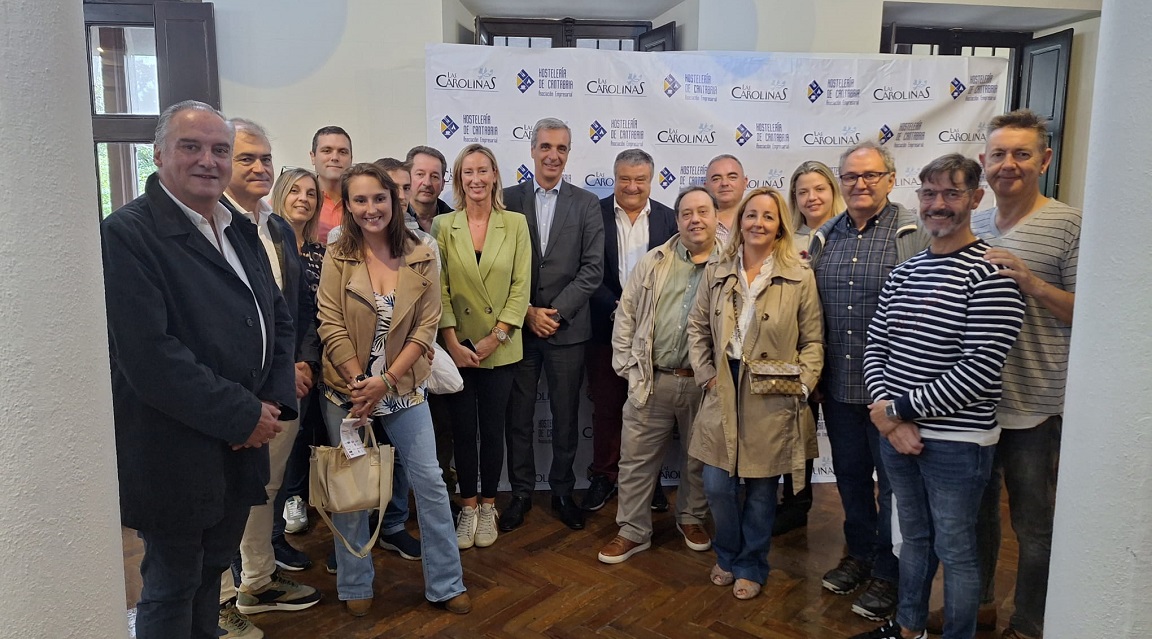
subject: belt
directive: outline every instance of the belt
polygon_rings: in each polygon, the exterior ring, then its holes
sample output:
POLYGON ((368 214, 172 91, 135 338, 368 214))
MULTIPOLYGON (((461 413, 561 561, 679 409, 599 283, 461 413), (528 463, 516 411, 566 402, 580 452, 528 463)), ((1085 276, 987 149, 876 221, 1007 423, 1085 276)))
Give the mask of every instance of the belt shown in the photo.
POLYGON ((660 367, 656 366, 654 370, 661 372, 671 374, 677 377, 693 377, 694 375, 693 371, 689 368, 674 368, 660 367))

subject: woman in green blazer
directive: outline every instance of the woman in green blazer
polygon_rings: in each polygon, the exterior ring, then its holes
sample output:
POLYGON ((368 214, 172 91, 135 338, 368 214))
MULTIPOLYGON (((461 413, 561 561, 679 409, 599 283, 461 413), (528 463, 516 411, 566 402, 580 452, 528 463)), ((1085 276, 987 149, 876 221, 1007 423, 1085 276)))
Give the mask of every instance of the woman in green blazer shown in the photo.
POLYGON ((445 347, 462 374, 464 387, 451 404, 455 462, 458 474, 462 509, 457 528, 458 548, 491 546, 497 536, 495 498, 503 461, 506 408, 513 384, 513 364, 522 360, 523 350, 520 331, 529 303, 532 253, 528 225, 522 214, 503 210, 501 179, 493 151, 476 143, 462 149, 453 166, 453 189, 457 211, 436 217, 431 230, 441 250, 441 285, 443 313, 439 324, 445 347), (477 430, 481 439, 477 450, 477 430))

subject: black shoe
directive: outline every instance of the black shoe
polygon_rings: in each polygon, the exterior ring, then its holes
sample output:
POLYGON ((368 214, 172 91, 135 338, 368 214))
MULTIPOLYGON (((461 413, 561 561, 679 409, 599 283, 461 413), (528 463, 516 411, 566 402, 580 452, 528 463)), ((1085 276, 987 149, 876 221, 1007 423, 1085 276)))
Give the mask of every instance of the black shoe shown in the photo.
POLYGON ((337 559, 335 551, 332 551, 329 555, 325 563, 325 567, 327 572, 334 575, 337 574, 338 570, 337 559))
POLYGON ((276 565, 285 570, 293 572, 302 571, 312 566, 312 562, 307 555, 307 554, 291 546, 284 536, 277 536, 272 538, 272 545, 274 552, 276 565))
POLYGON ((874 621, 883 621, 891 618, 896 611, 898 600, 898 588, 895 583, 882 579, 872 578, 863 593, 857 598, 852 607, 854 613, 874 621))
POLYGON ((586 511, 593 512, 603 508, 607 500, 617 493, 617 485, 604 475, 593 475, 580 507, 586 511))
POLYGON ((658 481, 655 487, 650 506, 651 510, 655 512, 667 512, 669 509, 669 503, 660 483, 658 481))
POLYGON ((396 533, 385 535, 380 535, 379 540, 379 546, 386 550, 397 552, 403 559, 416 561, 421 559, 421 544, 419 540, 411 536, 407 530, 401 530, 396 533))
POLYGON ((509 532, 520 526, 523 523, 525 514, 532 509, 532 502, 530 496, 513 496, 508 506, 504 509, 499 518, 498 529, 502 532, 509 532))
POLYGON ((808 518, 808 506, 805 504, 799 504, 792 502, 786 502, 779 505, 774 519, 772 533, 773 537, 785 534, 795 529, 806 527, 808 518))
MULTIPOLYGON (((849 639, 902 639, 901 627, 893 621, 887 621, 884 625, 871 631, 854 635, 849 639)), ((927 636, 927 632, 922 632, 917 639, 925 639, 927 636)))
POLYGON ((850 556, 845 556, 834 569, 827 572, 823 577, 822 584, 825 589, 840 595, 848 594, 857 588, 871 573, 871 564, 861 562, 850 556))
POLYGON ((551 501, 552 509, 556 511, 562 523, 573 530, 581 530, 585 528, 584 511, 579 508, 574 501, 571 496, 563 497, 553 496, 551 501))

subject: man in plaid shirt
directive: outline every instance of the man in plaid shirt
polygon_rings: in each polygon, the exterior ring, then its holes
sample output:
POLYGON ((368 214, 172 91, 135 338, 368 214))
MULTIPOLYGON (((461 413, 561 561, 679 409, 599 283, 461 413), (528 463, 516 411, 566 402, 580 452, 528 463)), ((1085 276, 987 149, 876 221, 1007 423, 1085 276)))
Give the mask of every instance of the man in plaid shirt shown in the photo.
POLYGON ((823 579, 823 587, 837 594, 848 594, 867 582, 866 588, 853 604, 853 612, 880 621, 894 613, 897 600, 898 568, 891 541, 891 489, 880 461, 878 432, 869 418, 870 395, 863 379, 863 363, 868 325, 877 307, 880 291, 893 268, 928 245, 929 237, 919 230, 915 215, 888 198, 895 182, 895 163, 888 150, 870 140, 851 147, 840 157, 839 174, 847 209, 815 232, 810 250, 824 312, 826 336, 825 366, 821 383, 825 421, 831 448, 837 486, 845 513, 844 529, 848 553, 823 579), (879 504, 876 499, 873 471, 879 478, 879 504))

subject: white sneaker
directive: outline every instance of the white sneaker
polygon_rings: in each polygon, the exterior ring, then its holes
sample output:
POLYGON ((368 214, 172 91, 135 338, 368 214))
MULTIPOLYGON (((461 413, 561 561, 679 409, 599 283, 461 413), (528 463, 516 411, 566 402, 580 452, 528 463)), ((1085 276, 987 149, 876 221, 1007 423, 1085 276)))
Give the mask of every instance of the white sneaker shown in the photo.
POLYGON ((478 512, 476 508, 469 506, 464 506, 461 511, 456 531, 459 550, 470 548, 474 545, 478 526, 478 512))
POLYGON ((235 604, 231 602, 220 608, 219 617, 219 628, 225 632, 222 639, 263 639, 265 634, 251 622, 247 616, 236 608, 235 604))
POLYGON ((286 523, 285 532, 292 534, 300 533, 306 530, 308 526, 307 506, 301 496, 292 496, 287 499, 285 503, 283 515, 286 523))
POLYGON ((480 508, 478 522, 475 535, 475 546, 480 547, 487 547, 492 545, 498 537, 497 524, 498 514, 494 504, 488 503, 483 503, 480 508))

